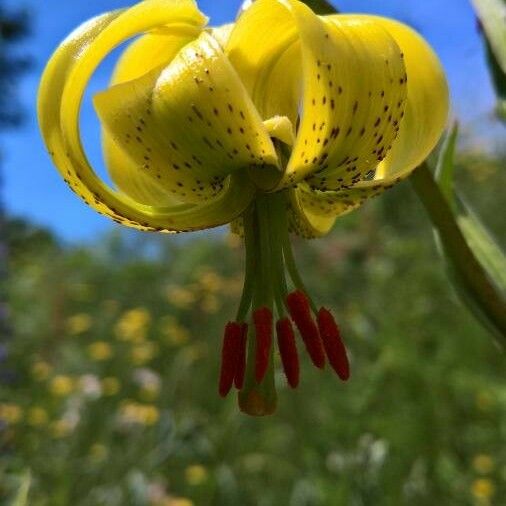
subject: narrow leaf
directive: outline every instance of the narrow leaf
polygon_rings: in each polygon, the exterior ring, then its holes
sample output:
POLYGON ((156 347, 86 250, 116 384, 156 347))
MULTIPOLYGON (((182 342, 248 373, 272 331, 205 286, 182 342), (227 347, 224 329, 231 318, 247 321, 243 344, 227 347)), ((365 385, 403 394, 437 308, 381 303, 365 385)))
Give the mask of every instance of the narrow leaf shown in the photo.
POLYGON ((450 132, 446 137, 439 152, 436 165, 435 178, 441 191, 451 208, 462 233, 467 243, 499 291, 506 295, 506 256, 469 205, 457 194, 454 185, 454 157, 458 134, 458 125, 455 123, 450 132))
POLYGON ((453 172, 453 156, 456 139, 452 140, 452 133, 443 145, 443 152, 439 155, 438 174, 446 188, 440 188, 426 164, 422 164, 413 174, 411 181, 416 192, 426 209, 433 224, 440 253, 444 259, 449 272, 449 276, 457 293, 479 322, 499 340, 506 340, 506 285, 503 285, 505 256, 473 214, 452 189, 454 185, 448 179, 448 174, 453 172), (450 191, 449 198, 445 195, 450 191), (450 200, 454 203, 452 207, 450 200))
POLYGON ((506 3, 502 0, 472 0, 472 1, 491 47, 497 59, 499 66, 506 75, 506 3))
POLYGON ((485 268, 489 276, 501 292, 506 295, 506 256, 492 236, 469 206, 460 199, 458 199, 458 210, 457 221, 470 247, 473 251, 480 262, 485 268))
POLYGON ((493 85, 495 89, 498 100, 496 111, 497 115, 501 120, 506 122, 506 0, 472 0, 482 27, 484 32, 486 55, 493 85))
POLYGON ((31 483, 31 475, 29 471, 28 471, 23 475, 20 487, 17 494, 12 503, 12 506, 28 506, 28 495, 31 483))
POLYGON ((454 157, 458 132, 458 124, 455 123, 450 132, 446 137, 438 154, 436 165, 435 177, 442 192, 453 209, 455 208, 454 189, 454 157))

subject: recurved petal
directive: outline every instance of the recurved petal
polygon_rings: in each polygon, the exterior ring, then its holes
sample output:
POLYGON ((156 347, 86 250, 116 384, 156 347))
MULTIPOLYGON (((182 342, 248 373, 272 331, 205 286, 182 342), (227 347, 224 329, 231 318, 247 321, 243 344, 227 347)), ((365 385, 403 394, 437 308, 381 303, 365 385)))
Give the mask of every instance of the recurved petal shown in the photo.
MULTIPOLYGON (((155 68, 170 62, 184 46, 199 36, 202 30, 200 26, 187 24, 169 29, 165 27, 157 28, 139 38, 130 44, 122 54, 117 63, 111 81, 111 86, 139 78, 155 68)), ((104 130, 102 135, 105 161, 110 175, 115 185, 128 195, 138 202, 151 205, 173 204, 179 202, 175 196, 159 188, 159 184, 140 170, 137 163, 130 158, 117 143, 104 130)))
POLYGON ((277 116, 286 116, 295 126, 298 114, 298 105, 301 88, 301 74, 300 47, 295 20, 283 2, 276 0, 257 0, 242 13, 236 22, 228 38, 225 51, 248 91, 261 115, 265 119, 277 116))
POLYGON ((304 237, 312 238, 324 235, 329 231, 337 217, 346 214, 362 205, 369 198, 380 194, 387 188, 377 183, 365 188, 358 185, 346 189, 321 191, 322 190, 311 189, 307 183, 301 183, 291 192, 290 221, 295 232, 304 237))
POLYGON ((340 200, 338 204, 331 199, 330 194, 339 192, 319 192, 308 188, 306 183, 300 183, 297 188, 288 190, 289 194, 289 206, 288 219, 290 231, 304 238, 314 238, 322 236, 328 233, 334 224, 337 216, 346 212, 346 204, 340 200), (332 213, 330 210, 328 206, 332 206, 332 213))
POLYGON ((360 19, 380 24, 394 37, 403 54, 408 78, 407 89, 407 101, 404 115, 397 138, 386 158, 378 166, 373 177, 367 180, 361 180, 347 188, 334 192, 309 191, 307 187, 301 189, 302 210, 310 210, 320 216, 331 216, 345 213, 359 206, 369 198, 380 194, 408 176, 433 150, 441 136, 447 121, 449 108, 449 93, 445 74, 437 57, 425 40, 411 28, 393 20, 374 16, 354 15, 344 16, 331 16, 333 22, 344 20, 360 19))
POLYGON ((384 158, 394 142, 404 111, 406 92, 406 74, 401 52, 395 41, 384 28, 375 23, 352 19, 331 23, 328 19, 316 17, 308 8, 295 1, 293 8, 301 37, 304 76, 303 109, 295 147, 284 177, 289 181, 298 181, 305 177, 312 187, 323 190, 340 189, 356 182, 366 176, 384 158))
POLYGON ((55 164, 71 188, 100 213, 126 225, 141 229, 173 231, 193 230, 215 226, 228 222, 238 216, 250 202, 254 191, 253 187, 243 179, 232 177, 228 179, 223 190, 212 201, 199 205, 184 204, 176 206, 155 207, 140 204, 121 193, 113 191, 98 178, 89 164, 82 147, 79 129, 79 112, 84 92, 89 79, 100 62, 110 50, 132 36, 161 27, 179 29, 183 24, 201 28, 205 21, 192 0, 147 0, 127 10, 112 12, 91 20, 72 33, 56 51, 45 70, 39 90, 38 111, 40 125, 46 144, 55 164))
MULTIPOLYGON (((400 130, 396 140, 386 158, 379 164, 374 180, 382 180, 387 186, 398 178, 406 176, 427 157, 437 144, 447 123, 449 110, 449 91, 444 71, 438 57, 423 37, 410 27, 394 20, 377 16, 355 15, 337 15, 330 17, 333 22, 360 20, 375 23, 386 29, 395 40, 403 54, 408 79, 407 88, 407 100, 404 117, 400 125, 400 130)), ((372 182, 365 186, 376 184, 372 182)))
POLYGON ((277 156, 267 131, 240 80, 215 39, 204 31, 198 39, 186 45, 169 64, 158 67, 139 78, 114 86, 95 96, 95 105, 108 135, 137 164, 137 170, 148 176, 163 190, 187 201, 199 202, 221 191, 225 178, 236 171, 255 166, 277 166, 277 156))
POLYGON ((322 189, 338 189, 358 181, 372 170, 386 155, 396 137, 405 104, 406 88, 405 69, 400 48, 388 31, 379 24, 365 19, 346 19, 335 21, 317 16, 306 6, 297 0, 257 0, 239 19, 230 37, 226 50, 264 118, 276 114, 287 116, 297 128, 296 142, 283 179, 278 187, 296 183, 309 177, 312 187, 322 189), (257 29, 259 25, 266 27, 259 36, 257 29))

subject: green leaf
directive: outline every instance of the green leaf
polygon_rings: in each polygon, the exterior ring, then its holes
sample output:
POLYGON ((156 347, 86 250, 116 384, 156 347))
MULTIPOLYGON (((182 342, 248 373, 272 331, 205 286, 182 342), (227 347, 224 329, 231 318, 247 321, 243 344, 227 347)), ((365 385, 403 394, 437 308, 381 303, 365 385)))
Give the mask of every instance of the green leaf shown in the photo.
POLYGON ((506 256, 492 236, 472 210, 463 200, 457 197, 457 204, 458 208, 457 221, 471 249, 485 269, 490 278, 503 295, 506 295, 506 256))
POLYGON ((492 79, 497 96, 506 101, 506 73, 502 70, 489 42, 486 38, 486 53, 490 71, 492 79))
POLYGON ((29 470, 23 475, 20 487, 17 494, 12 503, 12 506, 28 506, 28 496, 31 483, 31 475, 29 470))
POLYGON ((445 138, 442 146, 438 154, 436 165, 435 177, 442 192, 453 209, 455 208, 454 189, 454 156, 458 134, 458 124, 455 123, 450 132, 445 138))
POLYGON ((454 187, 454 157, 458 134, 458 125, 456 122, 447 136, 439 152, 435 172, 435 178, 442 193, 445 197, 455 216, 458 224, 470 248, 474 253, 499 291, 506 295, 506 256, 469 205, 464 202, 463 198, 458 195, 454 187))
POLYGON ((484 31, 486 48, 486 53, 492 80, 498 97, 497 114, 501 120, 506 121, 506 0, 472 0, 478 16, 484 31))
POLYGON ((471 0, 474 6, 482 25, 492 50, 496 57, 499 66, 506 75, 506 3, 502 0, 471 0))
POLYGON ((469 207, 455 191, 453 182, 455 145, 457 140, 458 130, 456 124, 445 140, 438 157, 435 181, 426 163, 415 171, 411 179, 414 188, 425 207, 433 223, 439 250, 445 260, 451 280, 461 299, 485 327, 499 339, 506 340, 506 257, 494 240, 469 207))

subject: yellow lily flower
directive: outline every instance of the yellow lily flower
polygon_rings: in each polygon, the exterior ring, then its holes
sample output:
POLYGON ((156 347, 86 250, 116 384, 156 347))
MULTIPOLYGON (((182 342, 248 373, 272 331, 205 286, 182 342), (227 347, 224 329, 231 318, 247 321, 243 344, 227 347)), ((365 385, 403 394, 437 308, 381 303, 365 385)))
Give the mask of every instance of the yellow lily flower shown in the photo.
POLYGON ((224 397, 235 383, 242 411, 259 416, 273 412, 276 404, 273 369, 272 312, 275 306, 279 319, 276 325, 281 360, 290 386, 295 387, 299 379, 299 363, 289 314, 299 331, 313 363, 322 369, 326 359, 342 379, 348 379, 349 365, 339 331, 328 309, 316 309, 296 270, 289 240, 289 231, 308 238, 326 235, 337 218, 406 177, 432 151, 444 128, 448 112, 447 82, 437 57, 420 35, 395 20, 363 15, 318 16, 299 0, 256 0, 233 25, 212 29, 193 0, 146 0, 132 7, 98 16, 74 31, 56 50, 43 75, 39 96, 39 122, 49 153, 67 183, 87 204, 119 223, 142 230, 169 232, 193 231, 233 223, 233 230, 244 236, 247 266, 243 294, 236 319, 226 325, 219 390, 224 397), (103 143, 107 168, 117 188, 113 190, 100 179, 89 164, 80 139, 79 112, 87 83, 98 65, 113 48, 139 34, 119 59, 109 88, 95 96, 94 103, 103 127, 103 143), (250 313, 254 331, 247 333, 250 313))

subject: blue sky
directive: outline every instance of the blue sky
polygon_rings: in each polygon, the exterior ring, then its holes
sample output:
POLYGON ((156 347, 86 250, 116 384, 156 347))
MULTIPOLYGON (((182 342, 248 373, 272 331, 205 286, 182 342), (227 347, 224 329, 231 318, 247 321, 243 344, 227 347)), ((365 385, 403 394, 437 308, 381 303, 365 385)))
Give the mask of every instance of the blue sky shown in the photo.
MULTIPOLYGON (((85 20, 104 11, 133 4, 134 0, 5 0, 6 7, 26 7, 32 13, 33 21, 32 34, 20 49, 31 55, 35 63, 32 72, 22 81, 19 91, 28 117, 25 125, 16 131, 3 133, 0 141, 3 154, 3 199, 9 212, 26 217, 57 232, 59 236, 69 241, 89 240, 116 226, 87 207, 69 191, 51 164, 39 135, 35 113, 35 105, 38 82, 45 63, 57 45, 68 33, 85 20)), ((467 124, 477 126, 485 122, 495 102, 483 59, 481 42, 477 33, 475 19, 468 0, 338 0, 336 4, 345 12, 370 12, 394 17, 410 24, 422 32, 438 53, 448 74, 453 100, 454 114, 467 124)), ((87 151, 98 172, 103 173, 99 142, 98 124, 90 105, 86 104, 83 110, 82 127, 87 151)), ((199 6, 211 19, 211 24, 220 24, 232 20, 242 0, 199 0, 199 6)), ((106 88, 113 60, 109 59, 96 73, 90 91, 106 88)))

